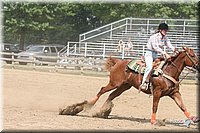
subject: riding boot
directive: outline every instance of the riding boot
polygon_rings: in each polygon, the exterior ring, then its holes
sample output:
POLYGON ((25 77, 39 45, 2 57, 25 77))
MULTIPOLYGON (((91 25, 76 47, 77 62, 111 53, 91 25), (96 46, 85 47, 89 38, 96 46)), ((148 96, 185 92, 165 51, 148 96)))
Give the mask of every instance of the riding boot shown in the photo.
POLYGON ((145 82, 148 83, 150 82, 150 78, 153 70, 153 68, 149 73, 147 77, 145 82))
POLYGON ((150 77, 152 73, 153 69, 151 69, 151 70, 147 76, 147 77, 144 83, 140 85, 139 89, 139 93, 141 89, 146 90, 150 89, 149 88, 150 77))

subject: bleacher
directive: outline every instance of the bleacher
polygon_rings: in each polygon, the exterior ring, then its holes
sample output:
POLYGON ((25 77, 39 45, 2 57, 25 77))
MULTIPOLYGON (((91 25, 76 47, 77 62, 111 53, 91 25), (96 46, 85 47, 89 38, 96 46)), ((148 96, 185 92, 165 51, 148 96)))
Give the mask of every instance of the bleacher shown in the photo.
POLYGON ((79 42, 68 42, 67 49, 66 53, 62 53, 63 55, 72 56, 96 57, 100 58, 104 58, 113 55, 123 59, 124 58, 138 58, 143 55, 146 47, 145 46, 150 36, 156 31, 157 27, 160 22, 164 22, 168 23, 170 29, 167 35, 174 46, 182 50, 182 46, 187 46, 193 48, 198 54, 198 29, 197 20, 175 19, 159 19, 137 18, 126 18, 112 23, 87 32, 79 35, 79 42), (133 44, 133 47, 130 54, 126 54, 126 50, 121 53, 116 52, 118 43, 121 38, 125 43, 129 40, 130 37, 133 44), (69 50, 73 48, 73 51, 69 50))

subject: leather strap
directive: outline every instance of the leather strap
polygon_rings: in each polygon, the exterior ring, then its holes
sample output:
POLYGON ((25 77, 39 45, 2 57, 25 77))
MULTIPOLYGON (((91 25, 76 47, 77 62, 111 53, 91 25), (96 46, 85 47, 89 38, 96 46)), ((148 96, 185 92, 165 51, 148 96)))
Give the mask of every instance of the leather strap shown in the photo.
POLYGON ((174 83, 175 83, 175 85, 179 84, 179 82, 174 79, 174 78, 163 73, 163 76, 170 80, 174 83))

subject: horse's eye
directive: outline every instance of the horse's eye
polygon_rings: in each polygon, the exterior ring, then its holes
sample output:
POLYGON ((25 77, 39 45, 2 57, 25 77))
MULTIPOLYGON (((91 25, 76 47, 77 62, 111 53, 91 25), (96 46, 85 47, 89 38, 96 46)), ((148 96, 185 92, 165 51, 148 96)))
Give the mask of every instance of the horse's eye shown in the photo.
POLYGON ((189 55, 192 57, 194 57, 195 56, 194 51, 190 49, 189 51, 189 55))

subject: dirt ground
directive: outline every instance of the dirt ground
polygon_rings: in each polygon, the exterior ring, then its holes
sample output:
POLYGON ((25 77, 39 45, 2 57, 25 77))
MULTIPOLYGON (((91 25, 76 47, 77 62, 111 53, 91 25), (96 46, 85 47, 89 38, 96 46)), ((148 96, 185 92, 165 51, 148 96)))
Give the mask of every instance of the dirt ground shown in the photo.
MULTIPOLYGON (((95 77, 79 75, 62 74, 50 72, 43 72, 22 70, 10 69, 2 69, 3 97, 3 130, 43 130, 76 131, 92 131, 96 130, 101 131, 111 131, 115 130, 120 131, 141 131, 150 130, 157 131, 161 130, 174 131, 172 130, 181 131, 198 131, 199 129, 198 124, 193 124, 188 128, 180 126, 172 122, 179 120, 185 120, 186 118, 183 113, 174 102, 168 97, 163 97, 160 102, 157 114, 157 119, 161 120, 166 118, 166 126, 151 125, 150 122, 152 97, 149 98, 149 96, 143 93, 138 93, 138 91, 132 87, 131 89, 125 92, 119 97, 113 100, 114 107, 108 119, 98 118, 91 117, 101 106, 106 99, 110 92, 103 95, 92 109, 88 112, 81 112, 76 116, 58 115, 58 109, 66 106, 89 99, 94 96, 98 92, 100 88, 108 83, 108 77, 95 77)), ((198 96, 197 85, 193 84, 181 84, 181 93, 185 104, 189 111, 194 115, 198 115, 198 96)))

